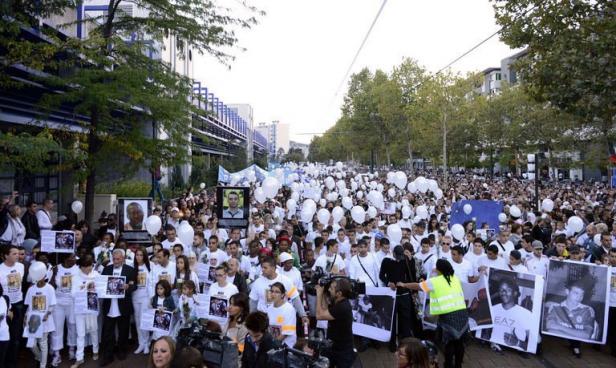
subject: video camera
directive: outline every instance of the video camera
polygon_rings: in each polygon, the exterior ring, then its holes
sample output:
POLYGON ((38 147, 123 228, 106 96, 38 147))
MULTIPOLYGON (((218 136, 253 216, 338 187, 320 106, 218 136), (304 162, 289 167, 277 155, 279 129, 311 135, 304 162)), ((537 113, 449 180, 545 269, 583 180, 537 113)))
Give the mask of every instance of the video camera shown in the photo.
POLYGON ((238 358, 239 354, 237 344, 227 337, 220 334, 220 333, 207 330, 206 325, 207 320, 206 319, 195 320, 187 324, 179 330, 177 338, 177 344, 178 350, 186 346, 194 347, 202 353, 203 359, 209 367, 226 367, 237 366, 238 358))
POLYGON ((332 275, 325 273, 321 267, 317 267, 313 274, 309 282, 304 285, 306 292, 310 295, 316 295, 316 285, 319 285, 323 287, 327 290, 332 281, 341 279, 345 279, 349 281, 351 285, 352 292, 350 298, 355 300, 358 296, 366 293, 366 288, 365 283, 354 280, 346 276, 332 275))
POLYGON ((324 338, 322 334, 315 335, 313 330, 312 338, 307 339, 308 347, 315 352, 312 355, 301 350, 289 348, 285 344, 280 348, 268 351, 268 368, 325 368, 329 367, 329 359, 323 356, 331 351, 332 345, 332 341, 324 338))

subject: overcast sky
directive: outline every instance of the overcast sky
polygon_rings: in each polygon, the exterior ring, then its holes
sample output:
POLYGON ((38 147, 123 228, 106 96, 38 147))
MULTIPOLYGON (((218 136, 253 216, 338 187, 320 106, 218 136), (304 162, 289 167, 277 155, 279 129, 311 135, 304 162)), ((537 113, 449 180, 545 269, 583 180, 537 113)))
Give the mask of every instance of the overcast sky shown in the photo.
MULTIPOLYGON (((302 133, 321 133, 333 125, 339 117, 341 104, 349 78, 336 96, 336 91, 363 38, 383 1, 381 0, 254 0, 249 2, 267 13, 253 29, 238 32, 239 45, 247 51, 231 50, 236 57, 229 69, 209 56, 196 56, 194 67, 195 77, 226 103, 247 103, 253 106, 255 123, 277 120, 290 125, 291 139, 309 144, 312 136, 302 133)), ((431 71, 436 71, 497 30, 492 5, 488 0, 389 0, 368 39, 351 72, 355 73, 365 67, 389 71, 405 57, 414 58, 431 71)), ((495 37, 454 65, 452 69, 457 72, 474 71, 500 65, 500 60, 515 52, 495 37)))

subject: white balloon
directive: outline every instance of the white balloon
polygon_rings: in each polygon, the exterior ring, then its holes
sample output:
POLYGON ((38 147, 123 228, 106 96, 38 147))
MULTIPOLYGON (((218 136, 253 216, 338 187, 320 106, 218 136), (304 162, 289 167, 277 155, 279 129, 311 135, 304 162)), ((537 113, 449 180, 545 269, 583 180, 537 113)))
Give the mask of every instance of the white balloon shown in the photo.
POLYGON ((352 191, 356 191, 358 189, 358 185, 357 182, 353 181, 351 183, 351 189, 352 191))
POLYGON ((498 218, 498 219, 501 223, 505 223, 507 220, 507 215, 504 213, 499 213, 498 218))
POLYGON ((395 195, 395 189, 393 188, 389 188, 387 192, 388 196, 391 198, 393 198, 395 195))
POLYGON ((47 272, 47 268, 45 264, 45 263, 38 261, 34 261, 34 262, 30 264, 28 271, 28 275, 29 280, 33 283, 35 283, 45 278, 47 272))
POLYGON ((326 199, 323 198, 319 200, 319 204, 321 207, 325 207, 327 203, 326 199))
POLYGON ((341 179, 342 177, 342 173, 338 172, 335 174, 335 175, 337 179, 341 179))
POLYGON ((409 192, 414 194, 415 193, 418 191, 415 182, 411 182, 407 184, 407 189, 409 192))
POLYGON ((325 226, 327 226, 331 215, 327 209, 323 208, 322 208, 317 211, 317 218, 319 222, 325 226))
POLYGON ((463 206, 463 210, 466 215, 469 215, 472 211, 472 206, 468 203, 463 206))
POLYGON ((309 198, 309 199, 304 200, 303 205, 302 203, 302 208, 310 208, 313 214, 316 210, 316 202, 312 199, 309 198))
POLYGON ((356 194, 356 196, 358 199, 362 199, 363 198, 363 194, 365 194, 361 191, 358 191, 356 194))
POLYGON ((412 212, 411 213, 411 208, 407 206, 403 206, 405 207, 402 207, 402 215, 403 219, 407 219, 411 216, 412 212))
POLYGON ((326 187, 330 190, 331 190, 335 187, 335 183, 334 179, 330 176, 328 176, 325 180, 324 182, 326 187))
POLYGON ((267 199, 262 187, 260 187, 255 189, 254 194, 255 199, 260 203, 264 203, 266 200, 267 199))
POLYGON ((429 215, 428 210, 425 205, 421 205, 416 208, 416 215, 420 217, 422 219, 428 219, 429 215))
POLYGON ((267 177, 263 182, 262 184, 263 192, 267 198, 273 198, 277 195, 280 184, 279 180, 277 178, 273 177, 267 177))
POLYGON ((71 208, 74 213, 77 214, 81 213, 81 212, 83 209, 83 204, 80 200, 76 200, 71 204, 71 208))
POLYGON ((543 211, 547 212, 551 212, 552 211, 554 207, 554 203, 551 199, 547 198, 542 201, 542 205, 541 206, 543 211))
POLYGON ((291 200, 292 198, 296 203, 296 205, 299 200, 300 194, 297 192, 292 192, 291 196, 291 200))
POLYGON ((344 180, 340 180, 336 182, 336 187, 340 190, 344 189, 346 188, 346 184, 344 180))
POLYGON ((286 206, 289 211, 293 211, 296 209, 297 203, 295 199, 291 198, 287 200, 286 205, 286 206))
POLYGON ((303 207, 301 211, 300 215, 302 222, 307 223, 311 222, 312 221, 313 213, 310 208, 303 207))
POLYGON ((365 221, 366 213, 363 207, 359 206, 353 206, 351 210, 351 216, 354 222, 358 223, 359 224, 363 224, 365 221))
POLYGON ((404 189, 405 185, 406 187, 407 181, 408 179, 406 174, 404 172, 400 171, 399 171, 395 173, 394 178, 394 183, 398 189, 404 189))
POLYGON ((576 233, 577 233, 581 232, 584 226, 584 222, 583 221, 580 217, 576 216, 571 216, 568 220, 567 224, 570 229, 576 233))
POLYGON ((510 213, 512 217, 516 217, 517 218, 521 217, 521 213, 522 215, 520 208, 515 205, 512 205, 509 210, 510 213))
POLYGON ((389 184, 393 183, 395 175, 395 173, 393 172, 388 172, 386 175, 386 183, 389 184))
POLYGON ((460 224, 454 224, 451 228, 451 232, 453 236, 455 239, 460 241, 463 240, 465 234, 465 230, 463 226, 460 224))
POLYGON ((335 166, 337 170, 341 171, 343 168, 343 163, 339 161, 337 162, 336 162, 335 166))
POLYGON ((383 192, 384 188, 384 185, 380 183, 378 184, 377 185, 376 190, 379 192, 383 192))
POLYGON ((428 185, 428 189, 432 192, 434 193, 438 188, 438 184, 436 180, 430 179, 428 180, 427 181, 428 185))
POLYGON ((437 200, 442 199, 443 197, 443 192, 440 188, 438 189, 434 192, 434 194, 437 200))
POLYGON ((339 193, 341 197, 345 197, 348 196, 349 192, 350 191, 346 188, 339 190, 339 193))
POLYGON ((145 224, 146 230, 148 234, 153 235, 157 234, 160 230, 162 226, 162 222, 160 217, 156 215, 151 215, 145 220, 145 224))
POLYGON ((426 193, 428 190, 428 184, 427 180, 423 177, 422 178, 421 176, 417 178, 415 183, 418 190, 419 191, 422 193, 426 193))
POLYGON ((374 207, 369 205, 367 213, 369 218, 372 219, 376 217, 377 215, 377 209, 374 207))
POLYGON ((403 198, 401 202, 402 207, 407 206, 411 205, 410 204, 407 198, 403 198))
POLYGON ((342 205, 345 209, 349 210, 353 207, 353 203, 351 198, 346 196, 342 198, 342 205))
POLYGON ((202 182, 201 184, 200 182, 200 189, 205 189, 206 185, 206 184, 202 182))
POLYGON ((412 221, 414 225, 415 224, 416 224, 422 221, 421 217, 420 217, 416 215, 413 219, 412 221))
POLYGON ((527 214, 527 221, 533 224, 535 224, 536 219, 536 215, 534 213, 530 212, 528 213, 527 214))
POLYGON ((387 236, 391 242, 395 245, 401 244, 400 243, 400 241, 402 237, 401 227, 397 224, 390 224, 387 228, 386 233, 387 231, 387 236))
POLYGON ((332 212, 332 216, 335 223, 339 223, 342 218, 344 215, 344 210, 339 206, 337 206, 333 208, 332 212))
POLYGON ((188 222, 189 221, 182 221, 177 231, 178 238, 187 249, 193 244, 194 233, 194 229, 192 227, 188 222))

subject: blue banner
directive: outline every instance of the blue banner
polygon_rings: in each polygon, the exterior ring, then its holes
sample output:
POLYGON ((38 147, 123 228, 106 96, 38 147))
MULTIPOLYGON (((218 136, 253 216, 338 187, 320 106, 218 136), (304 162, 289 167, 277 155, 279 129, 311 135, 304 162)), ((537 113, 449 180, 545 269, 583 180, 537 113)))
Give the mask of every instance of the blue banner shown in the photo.
POLYGON ((500 223, 497 216, 503 211, 503 203, 499 201, 481 200, 462 200, 456 202, 452 205, 451 214, 449 225, 450 227, 455 224, 463 224, 467 221, 472 221, 474 217, 478 231, 481 228, 483 223, 487 223, 490 229, 494 229, 498 234, 500 223), (469 204, 473 207, 471 213, 467 215, 464 211, 463 208, 465 204, 469 204))

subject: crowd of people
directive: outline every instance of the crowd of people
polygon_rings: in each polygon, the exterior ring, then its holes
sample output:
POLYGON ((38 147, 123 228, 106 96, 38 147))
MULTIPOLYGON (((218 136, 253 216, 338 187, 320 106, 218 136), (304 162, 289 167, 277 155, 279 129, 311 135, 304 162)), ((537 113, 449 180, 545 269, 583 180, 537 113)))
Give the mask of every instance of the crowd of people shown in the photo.
MULTIPOLYGON (((422 327, 419 290, 431 295, 431 309, 439 318, 446 367, 461 367, 464 355, 464 337, 468 335, 466 307, 452 309, 438 303, 444 289, 457 294, 459 281, 472 283, 495 267, 546 276, 549 258, 566 259, 607 265, 616 270, 616 192, 603 183, 573 182, 548 182, 541 187, 540 198, 549 198, 554 206, 549 212, 535 206, 534 182, 510 177, 489 178, 468 173, 451 174, 448 184, 440 183, 439 193, 395 187, 390 175, 360 173, 328 167, 304 181, 321 183, 318 201, 309 222, 298 206, 288 206, 289 199, 303 198, 299 184, 281 186, 275 196, 262 200, 253 195, 257 183, 251 182, 249 225, 246 229, 218 227, 216 196, 212 190, 188 191, 180 197, 154 206, 152 214, 161 218, 162 227, 149 244, 126 242, 116 214, 102 214, 95 227, 71 214, 56 216, 51 198, 39 203, 29 201, 22 215, 16 193, 3 200, 0 216, 0 242, 2 249, 0 277, 0 367, 17 367, 17 359, 25 343, 42 368, 68 360, 77 368, 89 359, 98 360, 102 367, 126 358, 131 338, 135 343, 134 354, 149 354, 151 367, 205 366, 200 353, 189 347, 175 348, 175 341, 182 327, 206 315, 208 329, 236 343, 241 367, 267 367, 268 349, 284 346, 314 354, 307 332, 317 329, 317 320, 328 321, 327 335, 334 343, 328 358, 333 367, 351 367, 358 352, 380 343, 352 335, 351 285, 346 278, 337 278, 325 287, 314 285, 312 274, 348 277, 370 286, 391 288, 396 294, 389 350, 395 352, 400 367, 433 367, 434 355, 422 340, 430 336, 422 327), (464 200, 502 200, 506 217, 495 230, 473 220, 464 223, 464 237, 456 238, 449 229, 453 203, 464 200), (40 251, 42 230, 72 230, 75 235, 75 253, 47 253, 40 251), (114 294, 121 297, 103 298, 95 291, 100 276, 114 277, 114 294), (346 197, 366 211, 363 221, 357 221, 343 202, 346 197), (375 215, 370 210, 372 198, 366 195, 371 189, 380 192, 384 202, 375 215), (331 216, 322 224, 316 210, 324 208, 330 213, 344 207, 344 213, 338 222, 331 216), (188 244, 177 236, 183 222, 194 228, 194 238, 188 244), (584 230, 578 233, 568 227, 568 218, 578 215, 584 222, 584 230), (151 310, 155 311, 152 329, 146 329, 143 322, 151 310), (391 224, 398 224, 401 230, 399 239, 386 231, 391 224), (40 316, 42 328, 26 326, 35 314, 40 316), (324 185, 329 176, 335 176, 346 185, 324 185)), ((611 307, 608 326, 610 353, 616 356, 616 311, 611 307)), ((572 354, 581 357, 581 343, 571 340, 572 354)), ((503 346, 492 342, 492 349, 499 352, 503 346)), ((361 316, 368 319, 368 306, 361 316)))

